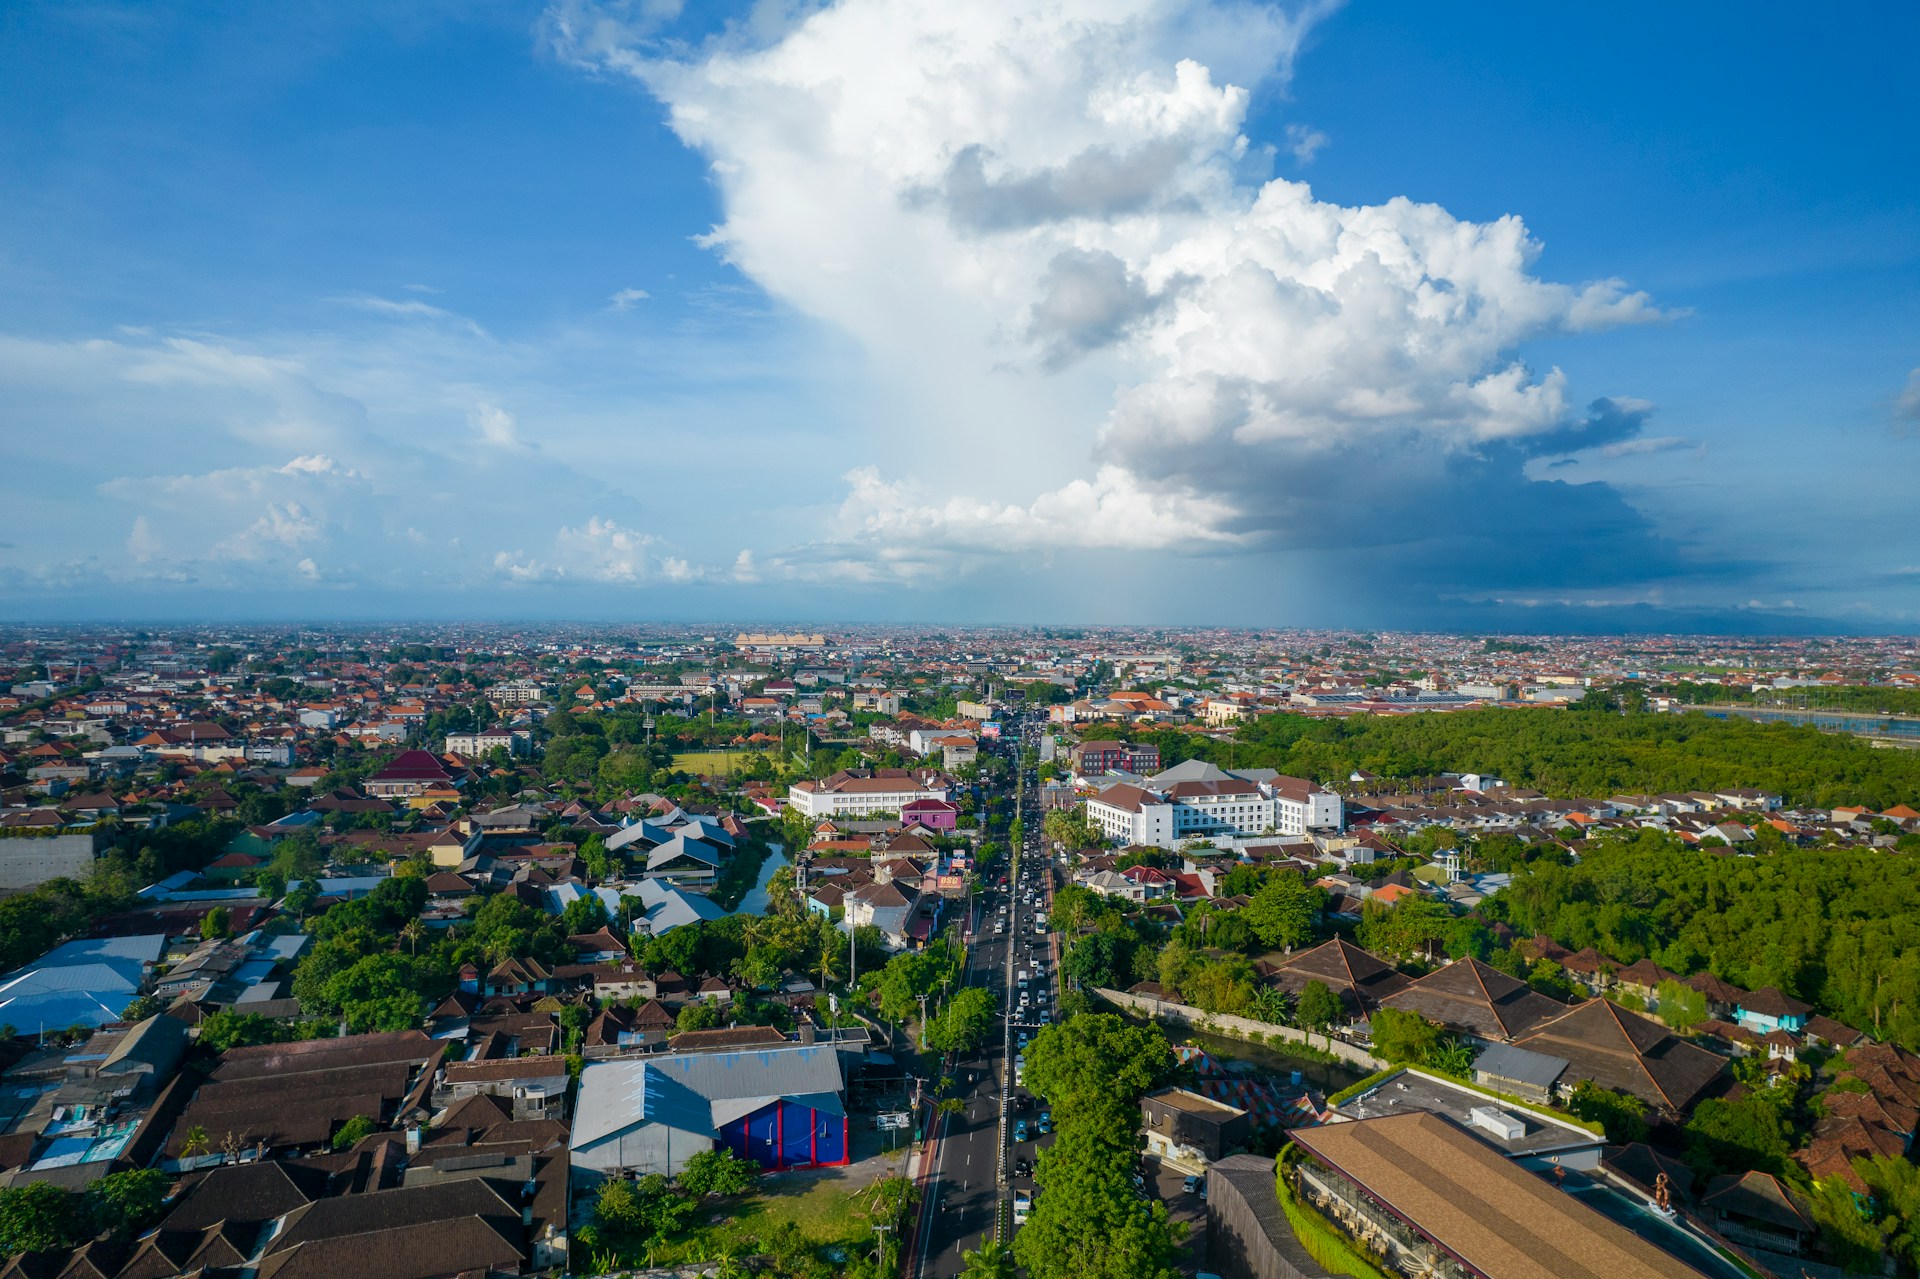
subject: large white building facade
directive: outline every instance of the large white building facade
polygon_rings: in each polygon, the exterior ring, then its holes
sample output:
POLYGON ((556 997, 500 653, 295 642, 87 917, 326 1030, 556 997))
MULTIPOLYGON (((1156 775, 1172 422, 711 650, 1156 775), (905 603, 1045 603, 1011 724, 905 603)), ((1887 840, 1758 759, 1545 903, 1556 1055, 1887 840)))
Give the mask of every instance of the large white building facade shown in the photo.
POLYGON ((1108 840, 1172 850, 1193 839, 1235 839, 1273 833, 1303 836, 1310 831, 1337 831, 1344 827, 1344 807, 1340 796, 1307 780, 1281 776, 1267 769, 1232 772, 1198 761, 1189 761, 1148 779, 1144 785, 1116 784, 1086 802, 1088 819, 1108 840))
POLYGON ((821 781, 802 781, 789 788, 788 801, 790 808, 812 818, 864 817, 876 814, 895 814, 912 801, 927 799, 947 800, 951 782, 936 770, 879 769, 858 771, 845 770, 821 781))

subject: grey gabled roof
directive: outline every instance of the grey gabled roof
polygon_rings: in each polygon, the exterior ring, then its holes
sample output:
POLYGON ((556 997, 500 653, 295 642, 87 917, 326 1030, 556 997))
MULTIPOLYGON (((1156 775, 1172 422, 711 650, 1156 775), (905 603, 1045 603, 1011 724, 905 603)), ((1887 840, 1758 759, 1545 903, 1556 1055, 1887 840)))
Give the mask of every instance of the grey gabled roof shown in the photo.
POLYGON ((843 1085, 839 1053, 831 1044, 781 1048, 763 1048, 746 1051, 693 1054, 666 1057, 646 1063, 710 1100, 827 1094, 837 1097, 843 1085))
POLYGON ((735 843, 734 838, 726 832, 719 819, 708 815, 692 814, 685 817, 685 825, 680 828, 680 833, 721 845, 731 849, 735 843))
POLYGON ((827 1114, 843 1114, 841 1064, 836 1046, 828 1044, 587 1062, 582 1072, 572 1131, 571 1147, 578 1149, 642 1121, 657 1122, 682 1131, 713 1135, 721 1126, 772 1101, 784 1098, 827 1114))
POLYGON ((641 882, 636 894, 644 904, 644 917, 649 935, 655 935, 690 923, 723 918, 728 912, 710 898, 682 890, 662 881, 649 879, 641 882))
POLYGON ((616 851, 637 842, 655 845, 667 842, 672 836, 665 827, 644 819, 623 827, 614 834, 605 838, 605 847, 610 851, 616 851))
POLYGON ((1230 780, 1235 775, 1211 763, 1198 759, 1190 759, 1163 771, 1147 779, 1149 783, 1157 787, 1163 787, 1182 782, 1230 780))
POLYGON ((1569 1065, 1567 1060, 1497 1042, 1486 1046, 1474 1060, 1474 1070, 1497 1078, 1526 1083, 1543 1089, 1551 1087, 1569 1065))
POLYGON ((723 855, 722 850, 711 844, 682 832, 668 842, 653 849, 647 856, 647 869, 652 870, 683 856, 710 866, 718 867, 723 855))

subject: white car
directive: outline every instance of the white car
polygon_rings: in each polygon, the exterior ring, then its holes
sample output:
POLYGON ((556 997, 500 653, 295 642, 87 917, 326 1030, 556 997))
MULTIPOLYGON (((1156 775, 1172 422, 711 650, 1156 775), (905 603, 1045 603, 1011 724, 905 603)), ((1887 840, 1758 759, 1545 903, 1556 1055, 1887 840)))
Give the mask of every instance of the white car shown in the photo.
POLYGON ((1032 1195, 1023 1189, 1015 1192, 1013 1203, 1013 1221, 1016 1226, 1025 1224, 1030 1214, 1032 1205, 1032 1195))

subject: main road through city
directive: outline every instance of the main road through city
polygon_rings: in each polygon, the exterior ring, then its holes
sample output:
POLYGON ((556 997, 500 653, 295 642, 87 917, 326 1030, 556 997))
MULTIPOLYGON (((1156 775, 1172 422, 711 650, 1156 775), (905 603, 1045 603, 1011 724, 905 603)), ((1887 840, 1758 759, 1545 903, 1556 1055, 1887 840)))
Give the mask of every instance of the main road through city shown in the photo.
POLYGON ((1040 832, 1040 813, 1031 805, 1035 776, 1025 771, 1021 753, 1036 741, 1034 725, 1016 721, 1006 745, 1012 778, 1024 776, 1025 786, 1007 784, 1002 795, 1020 797, 1026 847, 1019 850, 1006 892, 990 887, 975 904, 966 980, 993 993, 1003 1021, 981 1051, 954 1062, 948 1070, 963 1086, 964 1111, 935 1121, 922 1187, 924 1197, 908 1272, 923 1279, 953 1279, 965 1269, 962 1253, 997 1237, 1010 1244, 1014 1227, 1008 1206, 1016 1189, 1031 1192, 1034 1183, 1016 1167, 1035 1154, 1035 1132, 1042 1105, 1012 1083, 1011 1064, 1023 1035, 1036 1031, 1040 1012, 1055 1010, 1057 954, 1053 936, 1036 922, 1036 915, 1050 910, 1053 883, 1040 832), (1008 1146, 1018 1120, 1027 1123, 1029 1141, 1008 1146), (1030 1001, 1023 1012, 1018 1003, 1023 972, 1030 1001))

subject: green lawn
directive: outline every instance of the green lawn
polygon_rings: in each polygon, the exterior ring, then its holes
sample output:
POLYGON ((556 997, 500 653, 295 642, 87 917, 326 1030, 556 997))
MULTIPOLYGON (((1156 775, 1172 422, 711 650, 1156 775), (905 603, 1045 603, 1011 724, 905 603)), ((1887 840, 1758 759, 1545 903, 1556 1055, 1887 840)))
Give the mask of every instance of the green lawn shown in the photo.
POLYGON ((658 1252, 662 1261, 708 1256, 729 1243, 737 1254, 752 1253, 760 1242, 789 1222, 818 1247, 837 1245, 849 1249, 873 1246, 874 1237, 868 1209, 872 1196, 870 1185, 851 1189, 842 1177, 818 1173, 777 1175, 763 1180, 768 1189, 721 1205, 704 1215, 700 1222, 658 1252))
POLYGON ((675 770, 704 775, 726 775, 730 769, 735 773, 742 771, 758 756, 773 758, 770 752, 743 750, 729 752, 716 750, 677 753, 673 757, 672 766, 675 770))

